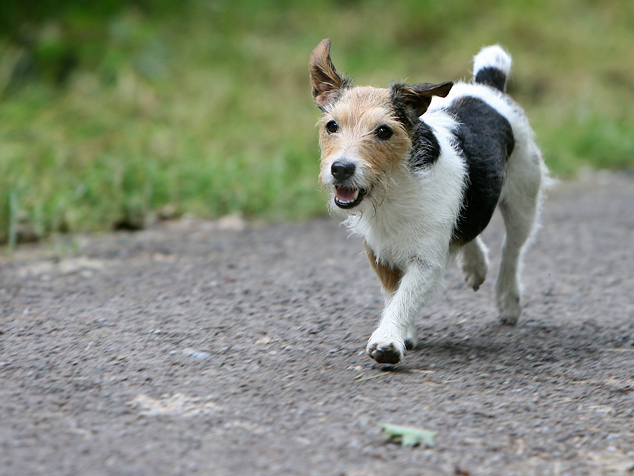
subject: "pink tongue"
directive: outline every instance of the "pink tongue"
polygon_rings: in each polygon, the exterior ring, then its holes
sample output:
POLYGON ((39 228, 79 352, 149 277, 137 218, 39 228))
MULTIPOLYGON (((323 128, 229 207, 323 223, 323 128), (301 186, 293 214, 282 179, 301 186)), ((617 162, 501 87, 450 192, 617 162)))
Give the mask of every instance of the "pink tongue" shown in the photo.
POLYGON ((339 187, 336 191, 336 193, 337 197, 340 201, 345 202, 353 201, 355 198, 356 189, 352 189, 344 187, 339 187))

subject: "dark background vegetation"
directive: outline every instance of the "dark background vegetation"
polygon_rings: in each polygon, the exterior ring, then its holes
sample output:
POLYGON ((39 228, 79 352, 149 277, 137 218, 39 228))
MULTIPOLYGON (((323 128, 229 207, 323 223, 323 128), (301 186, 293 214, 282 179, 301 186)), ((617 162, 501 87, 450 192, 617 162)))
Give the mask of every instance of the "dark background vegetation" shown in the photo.
POLYGON ((469 78, 471 57, 485 44, 501 43, 513 54, 514 62, 510 91, 527 111, 553 174, 568 178, 582 168, 628 168, 633 163, 634 151, 634 4, 631 0, 599 1, 406 1, 290 1, 152 0, 60 1, 1 1, 0 6, 0 240, 11 244, 57 232, 143 227, 151 219, 189 214, 210 218, 235 213, 267 219, 299 219, 326 212, 317 184, 318 154, 314 124, 319 116, 311 102, 306 63, 313 47, 324 37, 332 38, 334 63, 360 83, 384 86, 394 79, 414 82, 469 78))

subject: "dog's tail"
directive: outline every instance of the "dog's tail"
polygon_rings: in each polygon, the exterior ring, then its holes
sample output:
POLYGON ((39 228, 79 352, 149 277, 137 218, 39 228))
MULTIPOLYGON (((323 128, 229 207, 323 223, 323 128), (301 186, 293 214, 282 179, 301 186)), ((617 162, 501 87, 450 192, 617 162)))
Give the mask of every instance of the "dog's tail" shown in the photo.
POLYGON ((512 62, 511 56, 499 45, 494 45, 483 48, 474 58, 474 67, 473 74, 475 83, 487 85, 505 93, 507 79, 510 73, 512 62))

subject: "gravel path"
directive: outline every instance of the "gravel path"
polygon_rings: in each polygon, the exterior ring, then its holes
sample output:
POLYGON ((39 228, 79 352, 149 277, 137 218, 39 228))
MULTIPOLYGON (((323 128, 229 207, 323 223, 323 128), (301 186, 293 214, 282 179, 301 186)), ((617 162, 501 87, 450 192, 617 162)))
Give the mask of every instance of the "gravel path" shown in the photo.
POLYGON ((361 244, 330 219, 287 225, 246 225, 238 220, 169 223, 135 234, 124 233, 61 238, 40 246, 25 246, 0 261, 0 474, 7 476, 50 475, 405 475, 626 475, 634 471, 634 178, 599 174, 586 181, 559 185, 549 196, 539 237, 527 256, 525 268, 525 312, 516 329, 497 324, 492 291, 499 255, 502 223, 497 215, 485 236, 493 263, 489 278, 477 294, 466 288, 456 268, 447 273, 445 295, 420 318, 418 347, 397 367, 382 367, 362 353, 382 307, 378 282, 364 258, 361 244), (382 436, 378 421, 437 431, 435 447, 402 447, 382 436))

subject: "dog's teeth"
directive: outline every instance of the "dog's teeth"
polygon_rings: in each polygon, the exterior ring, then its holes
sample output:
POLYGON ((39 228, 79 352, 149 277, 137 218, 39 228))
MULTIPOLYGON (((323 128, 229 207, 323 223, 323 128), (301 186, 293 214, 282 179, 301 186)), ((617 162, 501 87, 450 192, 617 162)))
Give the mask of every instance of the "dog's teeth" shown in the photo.
POLYGON ((357 205, 361 200, 365 192, 361 189, 355 188, 350 188, 342 186, 336 187, 335 196, 335 203, 342 208, 349 208, 357 205))

